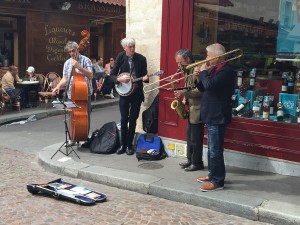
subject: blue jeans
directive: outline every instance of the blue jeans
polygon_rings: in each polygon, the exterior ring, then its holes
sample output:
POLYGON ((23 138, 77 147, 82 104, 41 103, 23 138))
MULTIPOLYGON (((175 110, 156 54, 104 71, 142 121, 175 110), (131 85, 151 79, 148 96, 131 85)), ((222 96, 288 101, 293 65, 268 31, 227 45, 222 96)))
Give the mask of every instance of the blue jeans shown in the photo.
POLYGON ((208 177, 210 177, 213 184, 220 186, 224 186, 225 176, 225 171, 224 154, 223 156, 224 148, 224 136, 226 127, 225 123, 220 125, 207 125, 208 139, 208 177))

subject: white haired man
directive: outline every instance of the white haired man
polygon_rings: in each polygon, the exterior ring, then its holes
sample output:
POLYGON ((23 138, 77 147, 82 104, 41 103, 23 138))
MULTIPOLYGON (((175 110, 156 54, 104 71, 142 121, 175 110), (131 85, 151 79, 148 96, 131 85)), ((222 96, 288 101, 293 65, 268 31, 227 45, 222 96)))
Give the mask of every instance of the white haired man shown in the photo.
POLYGON ((142 81, 138 81, 135 90, 128 96, 120 96, 119 105, 121 116, 121 147, 117 150, 117 154, 122 154, 126 152, 127 155, 131 155, 134 154, 134 150, 132 144, 134 137, 136 125, 136 121, 139 115, 141 103, 144 101, 143 85, 143 81, 148 81, 147 70, 147 63, 146 58, 142 55, 135 52, 135 40, 132 38, 125 38, 121 40, 121 44, 124 50, 117 55, 115 63, 110 73, 110 79, 115 83, 128 83, 132 78, 136 78, 143 77, 142 81), (120 74, 126 72, 132 76, 117 76, 120 74))

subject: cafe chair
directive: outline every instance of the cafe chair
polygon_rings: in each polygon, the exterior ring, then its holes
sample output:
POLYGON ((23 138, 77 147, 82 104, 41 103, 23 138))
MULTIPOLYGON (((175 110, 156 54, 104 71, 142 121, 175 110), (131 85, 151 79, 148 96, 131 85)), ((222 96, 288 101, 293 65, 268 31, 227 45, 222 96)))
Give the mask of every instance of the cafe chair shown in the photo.
POLYGON ((43 101, 45 102, 45 108, 47 108, 49 99, 50 99, 53 97, 52 94, 52 90, 57 86, 61 79, 60 75, 54 72, 49 72, 45 77, 42 91, 38 92, 40 102, 43 101))
POLYGON ((17 97, 15 101, 12 101, 10 97, 5 91, 2 87, 1 83, 0 86, 0 96, 1 94, 0 103, 0 110, 1 116, 4 112, 5 107, 11 106, 12 108, 16 108, 19 113, 21 109, 20 102, 21 96, 17 97))
POLYGON ((40 97, 38 93, 39 92, 43 90, 45 79, 45 75, 41 74, 35 74, 37 82, 38 81, 39 81, 39 85, 34 90, 30 90, 28 94, 29 96, 29 101, 31 106, 34 107, 38 107, 36 106, 40 105, 40 97))

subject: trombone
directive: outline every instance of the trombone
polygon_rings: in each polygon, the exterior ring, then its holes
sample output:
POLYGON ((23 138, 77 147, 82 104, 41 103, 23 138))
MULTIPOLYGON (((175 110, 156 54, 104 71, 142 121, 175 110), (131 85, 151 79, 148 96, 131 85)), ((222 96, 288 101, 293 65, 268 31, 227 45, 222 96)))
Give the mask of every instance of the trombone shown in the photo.
MULTIPOLYGON (((190 74, 186 76, 181 77, 177 79, 172 79, 175 78, 173 77, 183 73, 182 72, 183 71, 177 72, 176 73, 159 80, 144 86, 143 89, 143 90, 145 94, 161 88, 179 81, 193 75, 195 75, 195 73, 190 74), (156 85, 160 82, 168 79, 171 79, 171 81, 159 86, 149 89, 150 86, 156 85)), ((188 65, 183 69, 188 70, 202 64, 207 63, 209 64, 209 62, 218 58, 222 58, 229 57, 227 56, 234 54, 231 57, 219 63, 220 64, 238 59, 238 58, 242 57, 243 53, 244 52, 240 49, 234 49, 223 54, 207 59, 197 62, 188 65)))

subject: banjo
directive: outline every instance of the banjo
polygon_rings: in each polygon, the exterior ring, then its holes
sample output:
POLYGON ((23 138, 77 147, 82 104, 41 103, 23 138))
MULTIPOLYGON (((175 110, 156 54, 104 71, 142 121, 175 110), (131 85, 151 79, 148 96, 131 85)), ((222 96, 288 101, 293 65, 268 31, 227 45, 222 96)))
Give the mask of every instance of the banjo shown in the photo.
MULTIPOLYGON (((142 77, 138 77, 140 78, 131 79, 128 83, 124 83, 118 82, 120 83, 115 84, 115 88, 119 95, 122 96, 128 96, 132 94, 136 87, 136 82, 141 80, 144 78, 142 77)), ((161 70, 152 74, 147 75, 148 77, 155 76, 161 76, 159 75, 163 74, 163 70, 161 70)), ((131 77, 130 73, 125 72, 120 74, 119 73, 118 77, 127 76, 127 77, 131 77)))

